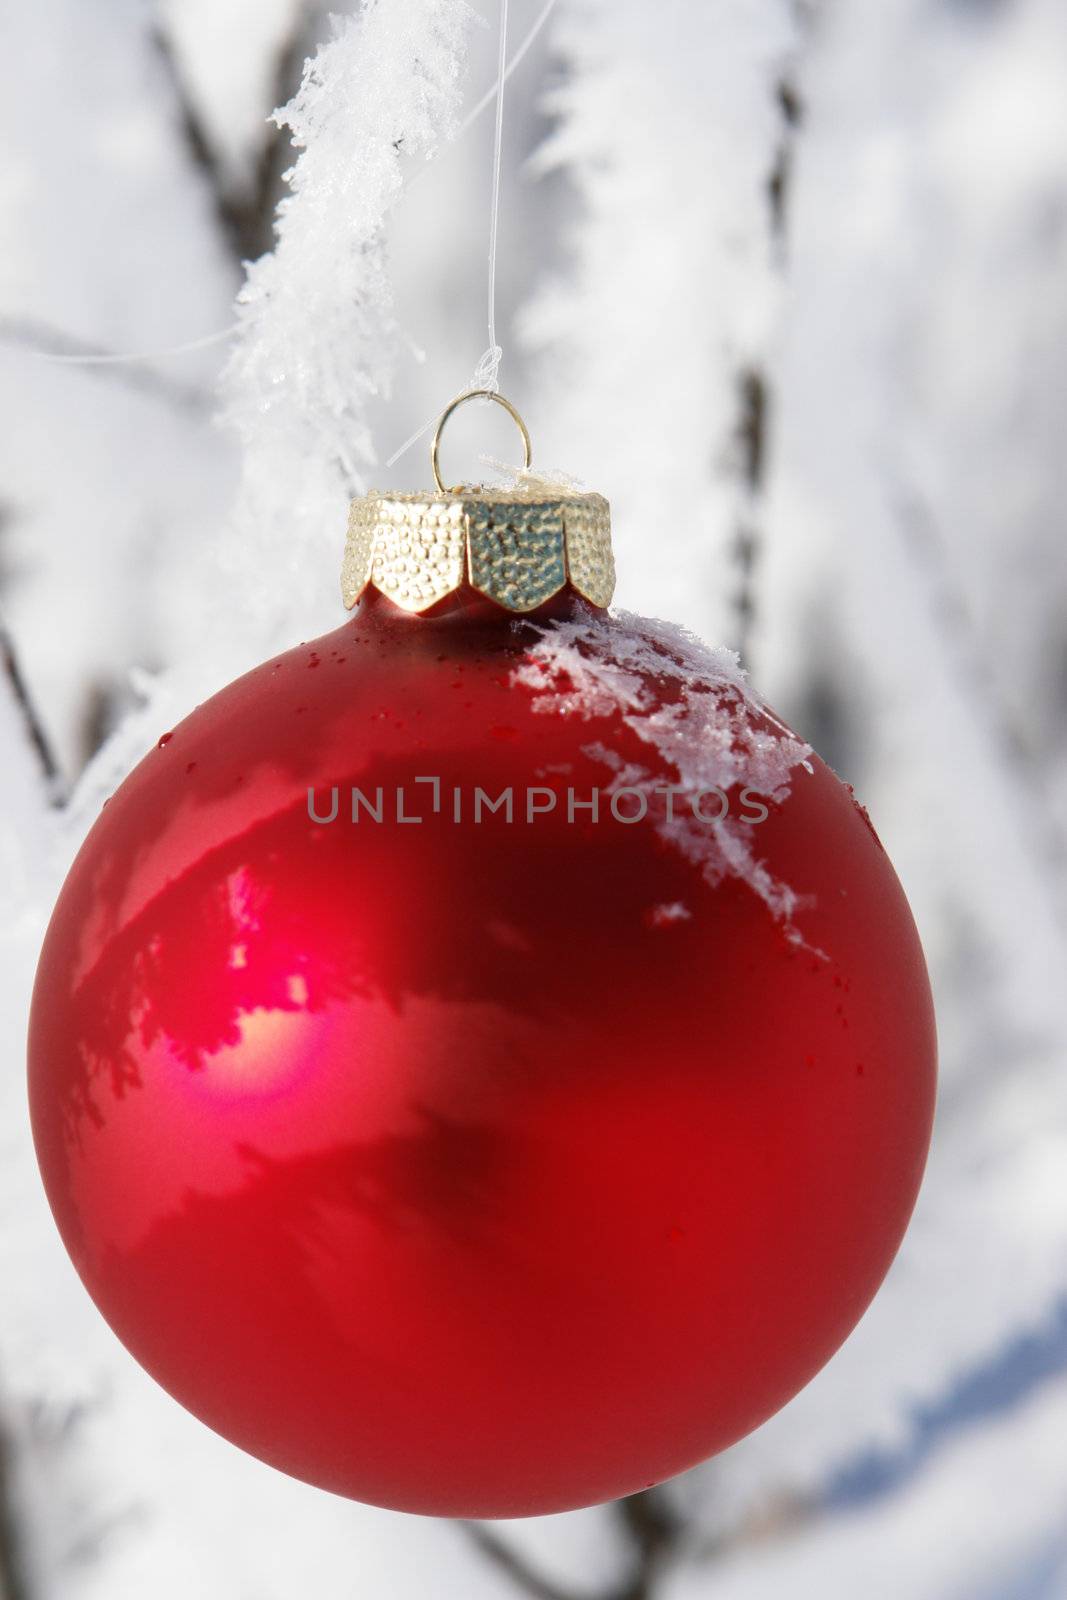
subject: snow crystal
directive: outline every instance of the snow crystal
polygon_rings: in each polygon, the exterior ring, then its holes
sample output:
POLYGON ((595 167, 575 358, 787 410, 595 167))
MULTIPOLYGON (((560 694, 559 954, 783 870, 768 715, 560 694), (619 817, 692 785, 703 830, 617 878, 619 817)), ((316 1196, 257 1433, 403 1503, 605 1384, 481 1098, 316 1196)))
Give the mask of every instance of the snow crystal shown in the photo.
MULTIPOLYGON (((536 707, 546 712, 595 719, 617 715, 677 776, 678 785, 689 795, 749 788, 777 805, 788 797, 795 768, 805 766, 812 751, 772 715, 749 687, 734 651, 706 645, 682 626, 619 612, 608 618, 589 616, 547 624, 513 679, 537 693, 536 707), (661 691, 664 679, 675 688, 666 698, 661 691)), ((655 824, 673 846, 698 865, 711 885, 733 876, 746 883, 784 924, 789 938, 801 941, 791 920, 800 903, 795 891, 771 873, 758 855, 752 826, 727 811, 717 819, 700 821, 686 812, 667 815, 655 824)), ((663 774, 627 765, 605 745, 591 742, 586 752, 613 769, 610 789, 660 787, 663 774)))
POLYGON ((672 902, 655 905, 652 909, 649 918, 651 925, 655 927, 664 927, 682 921, 690 920, 692 915, 683 902, 672 902))

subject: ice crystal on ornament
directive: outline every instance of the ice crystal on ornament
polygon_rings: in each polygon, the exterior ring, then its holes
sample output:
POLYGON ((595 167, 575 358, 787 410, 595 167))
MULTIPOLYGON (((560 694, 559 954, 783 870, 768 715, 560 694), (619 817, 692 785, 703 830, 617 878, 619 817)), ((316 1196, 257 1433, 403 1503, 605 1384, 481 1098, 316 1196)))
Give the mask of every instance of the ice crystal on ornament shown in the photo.
MULTIPOLYGON (((628 764, 604 744, 592 742, 586 750, 613 770, 610 789, 635 788, 651 792, 662 787, 664 765, 677 774, 677 786, 689 795, 750 791, 773 805, 787 799, 796 769, 805 767, 812 751, 773 716, 751 690, 734 651, 706 645, 682 626, 620 612, 608 620, 592 616, 549 623, 513 677, 535 693, 538 710, 594 720, 614 716, 655 751, 660 769, 655 772, 628 764), (668 679, 677 689, 666 703, 652 688, 668 679)), ((799 943, 792 919, 800 902, 795 890, 772 875, 761 860, 753 825, 727 810, 718 819, 699 818, 682 808, 656 822, 660 832, 688 859, 700 864, 709 884, 733 875, 748 884, 799 943)))

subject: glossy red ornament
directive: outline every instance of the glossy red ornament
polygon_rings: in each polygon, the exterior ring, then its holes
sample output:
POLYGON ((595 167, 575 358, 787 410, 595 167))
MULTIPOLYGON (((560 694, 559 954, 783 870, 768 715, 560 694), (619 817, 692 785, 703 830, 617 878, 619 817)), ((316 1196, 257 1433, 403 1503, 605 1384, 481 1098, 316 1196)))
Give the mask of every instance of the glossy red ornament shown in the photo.
MULTIPOLYGON (((106 806, 69 874, 41 958, 31 1026, 31 1108, 40 1165, 60 1230, 87 1288, 121 1339, 172 1395, 233 1442, 290 1473, 348 1496, 410 1511, 480 1517, 552 1512, 641 1490, 731 1443, 793 1396, 839 1345, 869 1302, 899 1243, 919 1185, 931 1121, 935 1047, 928 983, 912 918, 888 859, 849 791, 814 757, 751 835, 766 874, 801 897, 786 915, 743 876, 707 874, 693 828, 674 839, 653 821, 565 813, 568 787, 582 797, 632 769, 669 786, 679 770, 603 695, 582 710, 550 709, 527 669, 539 630, 482 604, 414 620, 371 592, 347 626, 263 665, 196 710, 152 751, 106 806), (453 816, 454 792, 495 796, 513 785, 516 811, 453 816), (541 810, 525 820, 525 788, 541 791, 541 810)), ((750 740, 781 738, 781 727, 714 681, 705 694, 750 740)), ((647 710, 676 703, 676 681, 636 666, 647 710)))

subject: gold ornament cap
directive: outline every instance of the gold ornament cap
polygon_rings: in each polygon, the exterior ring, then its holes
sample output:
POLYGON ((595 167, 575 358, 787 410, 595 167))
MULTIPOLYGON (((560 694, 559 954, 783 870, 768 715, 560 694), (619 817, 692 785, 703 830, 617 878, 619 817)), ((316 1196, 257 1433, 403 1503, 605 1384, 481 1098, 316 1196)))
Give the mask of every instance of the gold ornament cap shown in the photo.
POLYGON ((473 390, 452 402, 438 422, 430 456, 437 492, 374 491, 352 502, 342 574, 342 595, 346 609, 355 606, 370 585, 403 609, 415 613, 426 611, 465 584, 514 614, 529 613, 569 585, 596 606, 608 606, 616 586, 608 503, 602 495, 570 489, 532 476, 511 488, 443 484, 439 468, 439 446, 444 425, 458 406, 474 398, 492 399, 510 413, 523 435, 526 473, 533 458, 529 435, 516 409, 497 392, 473 390))

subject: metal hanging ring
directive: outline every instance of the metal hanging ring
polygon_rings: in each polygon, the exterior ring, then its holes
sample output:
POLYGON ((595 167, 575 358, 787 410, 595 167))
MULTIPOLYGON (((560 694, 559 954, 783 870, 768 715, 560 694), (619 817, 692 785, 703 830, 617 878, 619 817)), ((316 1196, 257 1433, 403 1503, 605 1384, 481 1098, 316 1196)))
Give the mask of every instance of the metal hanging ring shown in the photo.
POLYGON ((439 419, 432 441, 431 460, 433 475, 438 491, 443 494, 458 493, 462 486, 446 487, 440 475, 439 456, 441 437, 446 423, 458 408, 469 401, 480 398, 495 402, 508 412, 519 430, 524 444, 524 470, 528 470, 532 460, 532 448, 530 436, 524 421, 514 406, 502 395, 496 391, 484 389, 473 389, 459 396, 448 405, 439 419))

